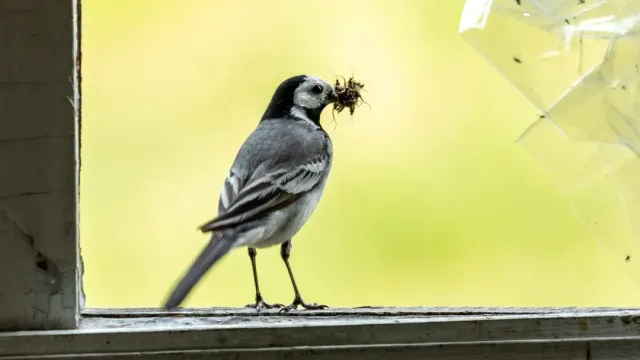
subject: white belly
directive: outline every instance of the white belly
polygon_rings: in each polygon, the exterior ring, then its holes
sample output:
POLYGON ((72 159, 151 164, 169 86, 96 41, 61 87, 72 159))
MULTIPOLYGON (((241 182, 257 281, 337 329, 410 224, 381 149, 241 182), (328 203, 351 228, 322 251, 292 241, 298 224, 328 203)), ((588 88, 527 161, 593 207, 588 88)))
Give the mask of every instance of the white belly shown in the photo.
POLYGON ((263 227, 251 230, 244 234, 238 242, 238 246, 246 246, 258 248, 264 248, 284 243, 292 238, 302 227, 308 220, 317 206, 322 195, 326 183, 326 179, 316 188, 291 205, 272 214, 266 220, 263 227))

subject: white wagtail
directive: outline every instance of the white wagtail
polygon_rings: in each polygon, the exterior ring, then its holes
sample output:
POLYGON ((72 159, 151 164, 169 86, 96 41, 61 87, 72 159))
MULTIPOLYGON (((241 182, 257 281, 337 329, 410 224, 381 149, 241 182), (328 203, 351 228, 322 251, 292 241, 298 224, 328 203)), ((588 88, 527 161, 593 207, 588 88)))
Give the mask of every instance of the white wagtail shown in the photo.
POLYGON ((304 303, 297 286, 289 262, 291 239, 307 221, 319 202, 332 164, 332 142, 320 124, 320 114, 325 107, 338 99, 332 86, 318 77, 299 75, 286 80, 279 85, 257 127, 246 140, 239 151, 223 186, 219 200, 217 217, 201 226, 201 231, 211 233, 211 238, 164 304, 167 309, 175 308, 181 303, 200 278, 219 260, 233 248, 247 246, 252 265, 255 288, 255 303, 246 305, 255 309, 281 307, 286 311, 302 306, 307 309, 326 309, 325 305, 304 303), (264 248, 281 244, 281 256, 287 268, 295 294, 294 301, 288 306, 265 303, 259 289, 256 266, 256 248, 264 248))

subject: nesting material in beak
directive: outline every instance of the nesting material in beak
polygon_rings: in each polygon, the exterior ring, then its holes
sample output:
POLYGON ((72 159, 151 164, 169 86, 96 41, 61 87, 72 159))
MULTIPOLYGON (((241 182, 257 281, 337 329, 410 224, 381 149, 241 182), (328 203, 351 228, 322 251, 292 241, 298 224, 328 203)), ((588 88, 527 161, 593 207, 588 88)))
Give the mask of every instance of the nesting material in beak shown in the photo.
POLYGON ((347 80, 343 80, 343 84, 340 83, 339 79, 336 79, 334 87, 335 91, 336 99, 333 104, 333 111, 339 113, 348 108, 351 116, 353 114, 356 107, 361 105, 364 101, 361 95, 361 91, 364 87, 364 84, 355 80, 352 77, 347 80))

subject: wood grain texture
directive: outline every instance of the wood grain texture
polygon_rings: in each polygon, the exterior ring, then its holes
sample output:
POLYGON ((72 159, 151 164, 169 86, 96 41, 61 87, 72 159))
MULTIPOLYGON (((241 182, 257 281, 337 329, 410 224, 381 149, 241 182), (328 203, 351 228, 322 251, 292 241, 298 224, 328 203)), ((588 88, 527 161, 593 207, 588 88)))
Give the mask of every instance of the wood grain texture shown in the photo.
POLYGON ((0 0, 0 140, 0 261, 0 330, 21 329, 48 329, 75 328, 78 323, 78 246, 76 233, 77 215, 77 131, 76 72, 74 9, 73 0, 0 0))
POLYGON ((332 309, 328 311, 300 311, 280 315, 275 312, 258 314, 252 309, 186 309, 168 312, 158 309, 87 309, 78 329, 65 331, 0 333, 0 356, 43 356, 56 354, 66 359, 71 354, 86 356, 93 353, 97 358, 128 358, 136 356, 158 359, 245 359, 305 358, 412 359, 429 357, 441 359, 578 359, 633 358, 640 355, 640 309, 619 309, 603 308, 591 309, 569 308, 527 309, 507 308, 382 308, 332 309))
POLYGON ((464 343, 422 344, 413 346, 401 345, 327 347, 309 347, 246 349, 199 350, 187 351, 166 351, 142 353, 133 352, 111 353, 95 353, 88 355, 45 356, 31 357, 14 357, 10 359, 77 359, 81 358, 125 360, 132 359, 176 360, 201 359, 228 360, 274 360, 289 359, 340 360, 422 360, 427 359, 450 360, 466 360, 470 359, 487 360, 606 360, 639 359, 640 342, 633 339, 616 339, 604 341, 592 340, 537 342, 518 342, 497 344, 493 343, 464 343))
MULTIPOLYGON (((418 307, 394 307, 372 306, 362 306, 353 308, 330 308, 322 310, 310 310, 289 312, 286 316, 301 316, 305 317, 318 316, 340 316, 344 315, 351 316, 361 315, 370 316, 395 316, 400 315, 404 316, 411 315, 429 316, 438 315, 448 316, 467 315, 522 315, 571 314, 605 314, 634 313, 640 311, 640 308, 622 308, 600 307, 585 308, 573 307, 418 307)), ((246 308, 214 307, 216 308, 181 308, 170 310, 155 308, 92 308, 83 310, 82 315, 87 318, 99 317, 97 318, 156 317, 179 315, 193 317, 220 316, 253 316, 257 314, 254 309, 246 308)), ((262 316, 280 315, 277 309, 267 309, 260 312, 262 316)))

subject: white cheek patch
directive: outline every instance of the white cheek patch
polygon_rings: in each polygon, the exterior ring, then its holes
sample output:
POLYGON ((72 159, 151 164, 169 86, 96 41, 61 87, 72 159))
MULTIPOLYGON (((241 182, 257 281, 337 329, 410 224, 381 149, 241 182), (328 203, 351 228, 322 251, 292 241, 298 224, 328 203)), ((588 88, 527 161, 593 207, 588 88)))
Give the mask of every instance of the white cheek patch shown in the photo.
POLYGON ((296 93, 294 97, 294 104, 302 107, 310 109, 314 109, 319 107, 323 105, 322 104, 321 100, 317 97, 311 96, 310 94, 306 93, 296 93))

